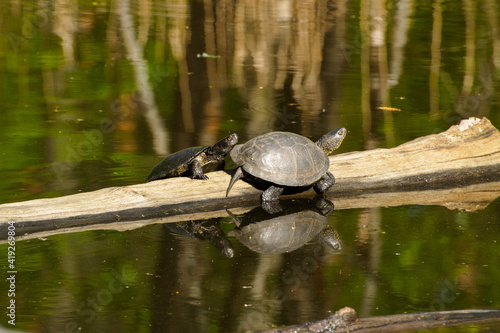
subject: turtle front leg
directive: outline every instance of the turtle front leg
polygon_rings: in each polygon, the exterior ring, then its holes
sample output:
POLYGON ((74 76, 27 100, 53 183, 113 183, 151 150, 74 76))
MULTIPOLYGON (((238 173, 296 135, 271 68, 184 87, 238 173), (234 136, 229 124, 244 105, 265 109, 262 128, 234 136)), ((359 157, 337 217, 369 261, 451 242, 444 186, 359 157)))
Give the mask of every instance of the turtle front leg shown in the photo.
POLYGON ((320 178, 314 185, 313 187, 315 191, 319 194, 324 195, 329 188, 334 185, 335 181, 335 177, 329 172, 328 172, 320 178))
POLYGON ((279 200, 279 196, 281 195, 284 190, 284 188, 272 185, 273 186, 271 186, 263 192, 261 197, 263 202, 275 201, 279 200))
POLYGON ((197 160, 195 159, 191 164, 191 170, 192 174, 191 178, 193 179, 197 179, 208 180, 208 176, 205 175, 202 169, 201 163, 197 160))

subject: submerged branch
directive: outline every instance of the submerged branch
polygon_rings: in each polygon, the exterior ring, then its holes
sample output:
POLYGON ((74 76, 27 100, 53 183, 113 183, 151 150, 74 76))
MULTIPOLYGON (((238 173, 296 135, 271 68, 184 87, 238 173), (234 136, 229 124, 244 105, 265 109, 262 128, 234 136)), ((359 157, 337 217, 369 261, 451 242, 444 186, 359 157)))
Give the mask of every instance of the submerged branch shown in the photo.
POLYGON ((429 329, 437 327, 447 327, 475 323, 496 321, 500 321, 500 310, 467 310, 445 311, 414 313, 362 318, 358 318, 355 310, 346 306, 322 320, 298 325, 265 331, 265 333, 280 333, 331 332, 378 333, 376 332, 390 333, 403 332, 415 330, 429 329))

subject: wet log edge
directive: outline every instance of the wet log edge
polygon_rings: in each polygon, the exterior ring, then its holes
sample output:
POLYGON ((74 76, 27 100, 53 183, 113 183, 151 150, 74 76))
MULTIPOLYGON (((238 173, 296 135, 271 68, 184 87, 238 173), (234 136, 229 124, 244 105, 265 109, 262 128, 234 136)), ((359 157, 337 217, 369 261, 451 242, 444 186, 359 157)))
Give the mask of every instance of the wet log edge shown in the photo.
MULTIPOLYGON (((208 199, 202 202, 189 202, 181 207, 177 205, 165 205, 149 208, 132 208, 118 211, 95 214, 82 215, 70 218, 50 219, 34 221, 24 221, 16 222, 16 228, 22 231, 23 234, 32 234, 51 230, 82 229, 79 227, 86 227, 94 225, 114 223, 119 222, 123 223, 141 220, 151 220, 148 222, 140 224, 167 223, 170 221, 162 221, 166 217, 173 217, 193 213, 201 214, 214 211, 222 211, 232 206, 227 202, 221 202, 208 199)), ((0 242, 7 238, 7 224, 0 224, 0 242)), ((260 200, 257 196, 254 200, 245 202, 245 207, 254 207, 260 204, 260 200)), ((241 207, 239 198, 234 198, 226 201, 235 202, 233 206, 237 206, 241 207)))

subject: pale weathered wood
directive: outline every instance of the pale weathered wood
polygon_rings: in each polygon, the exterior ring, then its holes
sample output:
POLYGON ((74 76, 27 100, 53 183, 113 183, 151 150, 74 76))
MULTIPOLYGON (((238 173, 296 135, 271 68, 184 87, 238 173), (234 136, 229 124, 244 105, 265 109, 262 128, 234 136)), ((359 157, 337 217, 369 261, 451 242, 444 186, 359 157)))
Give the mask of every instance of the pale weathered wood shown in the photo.
POLYGON ((384 192, 394 190, 416 190, 459 187, 474 184, 496 181, 500 180, 500 132, 486 119, 470 118, 442 133, 419 138, 391 149, 376 149, 357 153, 348 153, 335 156, 331 162, 331 169, 338 178, 337 185, 333 191, 338 194, 351 193, 355 191, 369 191, 384 192))
MULTIPOLYGON (((482 207, 500 195, 500 134, 487 119, 472 118, 439 134, 422 137, 391 149, 379 149, 335 155, 331 159, 330 171, 336 176, 337 182, 328 193, 328 198, 334 202, 336 209, 413 204, 439 204, 454 208, 474 210, 482 207)), ((258 204, 261 192, 243 181, 236 182, 228 199, 225 192, 231 176, 224 172, 209 173, 210 181, 193 180, 186 178, 176 178, 129 186, 108 188, 91 192, 50 199, 41 199, 0 205, 0 225, 13 220, 28 231, 31 227, 41 228, 45 230, 147 218, 173 216, 181 221, 184 214, 203 216, 207 212, 219 211, 224 214, 224 208, 258 204)), ((310 190, 295 196, 313 196, 314 192, 310 190)))

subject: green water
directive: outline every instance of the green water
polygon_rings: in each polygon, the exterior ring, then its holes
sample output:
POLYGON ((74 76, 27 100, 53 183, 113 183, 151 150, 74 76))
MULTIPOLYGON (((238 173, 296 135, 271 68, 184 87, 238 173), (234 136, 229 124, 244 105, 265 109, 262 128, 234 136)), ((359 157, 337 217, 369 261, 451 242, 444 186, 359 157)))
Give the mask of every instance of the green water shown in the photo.
MULTIPOLYGON (((371 1, 259 2, 210 2, 48 1, 44 2, 8 0, 0 6, 0 204, 65 195, 143 182, 153 166, 169 153, 195 145, 212 144, 229 133, 238 132, 241 142, 271 130, 286 130, 316 139, 333 128, 344 126, 349 132, 338 152, 392 147, 421 136, 441 132, 469 116, 486 117, 500 129, 499 83, 500 65, 500 5, 494 1, 371 1)), ((411 206, 333 211, 328 220, 344 244, 340 252, 313 241, 287 254, 257 254, 231 236, 235 257, 225 258, 208 242, 172 234, 160 223, 126 231, 95 231, 61 234, 16 242, 16 326, 9 325, 7 315, 0 322, 8 328, 34 332, 229 332, 263 329, 320 319, 346 305, 355 308, 361 317, 409 312, 477 308, 500 308, 500 203, 498 199, 479 212, 464 212, 437 206, 411 206)), ((0 305, 7 307, 9 283, 0 281, 0 305)), ((226 235, 235 227, 229 216, 218 219, 226 235)), ((8 275, 7 244, 1 244, 2 270, 8 275)), ((460 327, 460 331, 488 331, 488 325, 460 327)), ((498 322, 490 330, 500 330, 498 322)))

